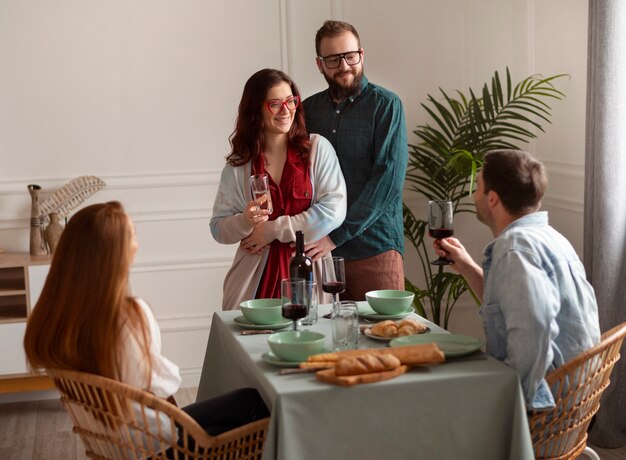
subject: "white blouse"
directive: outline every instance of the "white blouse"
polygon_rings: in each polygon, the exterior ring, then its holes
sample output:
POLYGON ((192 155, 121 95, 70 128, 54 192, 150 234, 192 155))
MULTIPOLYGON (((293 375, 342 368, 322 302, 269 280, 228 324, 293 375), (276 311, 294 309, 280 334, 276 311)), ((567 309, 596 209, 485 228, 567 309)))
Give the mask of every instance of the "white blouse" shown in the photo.
POLYGON ((148 383, 146 370, 147 362, 144 358, 138 342, 128 327, 124 328, 121 335, 122 344, 121 351, 122 355, 120 359, 122 363, 120 381, 153 393, 156 397, 165 398, 174 394, 180 388, 181 380, 178 366, 173 363, 161 354, 161 338, 159 326, 150 307, 143 299, 135 298, 135 300, 140 307, 147 321, 150 335, 150 353, 152 361, 152 368, 150 384, 148 383))

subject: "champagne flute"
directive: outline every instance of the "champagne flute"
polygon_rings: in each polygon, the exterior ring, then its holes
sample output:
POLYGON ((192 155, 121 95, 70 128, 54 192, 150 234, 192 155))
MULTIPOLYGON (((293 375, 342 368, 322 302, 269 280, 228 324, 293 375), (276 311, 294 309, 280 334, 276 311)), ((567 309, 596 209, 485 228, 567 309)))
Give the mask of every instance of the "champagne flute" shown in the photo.
POLYGON ((306 280, 299 278, 292 278, 281 280, 281 292, 282 316, 293 321, 293 330, 297 331, 298 320, 307 316, 309 309, 310 298, 308 292, 306 280))
MULTIPOLYGON (((429 236, 438 240, 449 237, 453 235, 453 205, 451 201, 441 200, 433 200, 428 202, 428 216, 429 236)), ((446 265, 454 263, 454 262, 446 257, 441 256, 430 263, 434 265, 446 265)))
POLYGON ((324 292, 329 293, 333 295, 333 310, 336 310, 338 303, 338 294, 344 292, 346 287, 344 259, 341 257, 330 257, 322 259, 322 287, 324 292))

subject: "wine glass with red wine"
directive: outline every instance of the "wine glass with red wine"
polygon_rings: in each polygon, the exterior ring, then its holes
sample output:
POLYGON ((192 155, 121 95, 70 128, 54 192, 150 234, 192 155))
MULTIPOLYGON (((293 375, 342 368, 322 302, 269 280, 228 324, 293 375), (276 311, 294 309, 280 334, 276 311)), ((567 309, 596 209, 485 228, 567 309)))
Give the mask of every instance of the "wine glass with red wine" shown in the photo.
MULTIPOLYGON (((447 201, 431 200, 428 205, 428 216, 429 236, 438 240, 453 236, 453 205, 451 201, 447 201)), ((430 263, 434 265, 446 265, 454 263, 454 262, 446 257, 441 256, 430 263)))
POLYGON ((306 280, 299 278, 293 278, 289 279, 283 279, 281 282, 282 316, 293 321, 293 330, 297 330, 298 321, 308 315, 310 301, 307 286, 306 280))
POLYGON ((345 276, 345 269, 343 257, 331 257, 322 259, 322 287, 324 292, 329 293, 333 295, 333 311, 338 304, 338 294, 343 293, 346 287, 345 276))

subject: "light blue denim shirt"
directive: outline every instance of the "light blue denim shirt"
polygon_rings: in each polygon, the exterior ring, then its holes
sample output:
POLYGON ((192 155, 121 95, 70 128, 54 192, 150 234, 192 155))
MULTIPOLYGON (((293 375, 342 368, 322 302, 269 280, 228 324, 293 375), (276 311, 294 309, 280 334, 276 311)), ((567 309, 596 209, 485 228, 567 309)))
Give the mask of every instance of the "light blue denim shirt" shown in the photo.
POLYGON ((485 249, 483 254, 484 284, 484 298, 480 311, 487 342, 487 352, 515 369, 520 377, 528 410, 554 407, 554 398, 544 378, 547 373, 599 342, 600 334, 596 299, 592 286, 587 282, 583 265, 570 243, 548 224, 548 212, 536 212, 518 219, 512 223, 493 241, 485 249))

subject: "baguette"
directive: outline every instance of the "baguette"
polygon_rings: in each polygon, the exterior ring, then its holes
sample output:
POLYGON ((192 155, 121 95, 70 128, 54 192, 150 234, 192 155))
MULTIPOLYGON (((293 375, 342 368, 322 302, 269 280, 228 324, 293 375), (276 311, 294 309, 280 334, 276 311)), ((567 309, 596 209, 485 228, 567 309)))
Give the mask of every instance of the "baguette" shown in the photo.
POLYGON ((443 353, 435 343, 428 343, 424 344, 419 344, 396 347, 385 348, 363 349, 350 350, 312 355, 307 358, 307 362, 332 361, 337 361, 342 358, 360 356, 368 354, 380 355, 383 354, 391 354, 398 358, 402 364, 407 365, 432 364, 440 363, 445 361, 445 357, 443 353))
POLYGON ((301 363, 300 362, 299 367, 303 369, 324 369, 329 367, 333 367, 338 363, 335 361, 316 361, 310 362, 306 361, 301 363))
POLYGON ((370 354, 360 356, 340 359, 337 363, 335 369, 335 374, 338 376, 343 376, 363 374, 393 370, 401 366, 399 359, 392 355, 388 354, 378 355, 370 354))
POLYGON ((316 378, 323 382, 349 387, 358 384, 371 383, 390 379, 406 373, 408 369, 408 366, 401 366, 392 370, 365 374, 345 376, 337 376, 334 369, 321 370, 316 373, 316 378))

